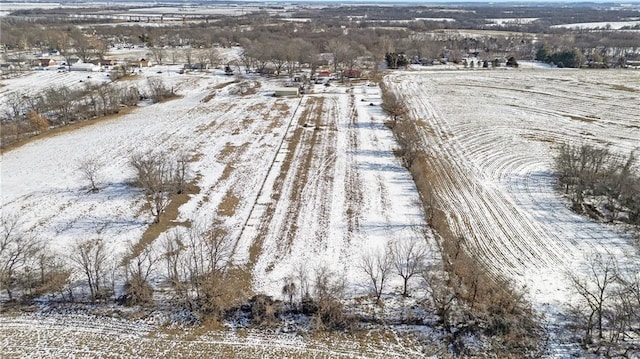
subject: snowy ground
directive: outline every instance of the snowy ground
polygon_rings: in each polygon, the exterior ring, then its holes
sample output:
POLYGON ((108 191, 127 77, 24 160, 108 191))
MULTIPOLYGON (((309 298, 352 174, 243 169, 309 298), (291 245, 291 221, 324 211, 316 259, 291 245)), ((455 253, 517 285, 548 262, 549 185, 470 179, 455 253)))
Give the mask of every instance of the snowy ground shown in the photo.
POLYGON ((265 330, 219 331, 200 331, 196 328, 184 327, 160 327, 159 323, 165 319, 151 316, 134 320, 91 314, 66 313, 62 314, 24 314, 14 317, 0 316, 0 352, 3 358, 182 358, 374 358, 418 358, 426 356, 415 349, 420 345, 409 338, 404 338, 377 331, 370 331, 358 337, 336 334, 324 337, 320 335, 313 338, 306 338, 292 334, 269 332, 265 330))
MULTIPOLYGON (((302 265, 312 274, 315 269, 326 266, 339 277, 347 279, 347 296, 357 297, 368 293, 367 279, 357 266, 363 253, 382 250, 393 242, 422 236, 425 225, 416 189, 409 174, 393 155, 393 135, 383 124, 385 117, 381 111, 379 88, 362 83, 354 86, 316 86, 311 94, 302 97, 276 98, 272 96, 274 89, 283 85, 282 81, 253 77, 247 80, 254 88, 255 94, 241 95, 235 79, 218 73, 180 75, 172 71, 159 74, 152 67, 139 76, 157 76, 176 89, 180 98, 163 103, 140 107, 121 117, 50 137, 36 140, 1 155, 1 213, 20 215, 24 225, 40 238, 46 238, 50 249, 64 256, 76 240, 103 237, 115 258, 132 242, 137 242, 153 220, 145 209, 142 193, 131 185, 133 173, 127 163, 131 154, 150 151, 190 155, 190 177, 201 190, 179 208, 176 225, 184 221, 203 222, 218 218, 236 241, 236 262, 253 269, 253 290, 280 298, 284 279, 302 265), (91 193, 76 168, 83 158, 96 158, 106 164, 99 176, 100 191, 91 193)), ((44 338, 47 326, 34 324, 35 319, 26 319, 26 323, 3 318, 14 330, 4 342, 14 343, 26 332, 44 338)), ((35 349, 50 348, 55 355, 68 352, 55 350, 55 338, 45 338, 42 344, 34 343, 35 349)), ((103 336, 90 334, 87 356, 91 354, 103 336)), ((385 293, 400 291, 401 280, 394 277, 385 293)), ((440 260, 434 243, 431 259, 436 263, 440 260)), ((427 229, 427 242, 433 239, 427 229)), ((266 337, 259 346, 272 340, 266 337)), ((168 232, 155 241, 156 246, 168 232)))
POLYGON ((566 277, 567 271, 578 273, 586 271, 584 257, 594 252, 614 255, 622 265, 637 260, 638 255, 629 235, 572 213, 556 191, 551 168, 555 149, 561 142, 602 144, 617 153, 627 154, 640 146, 640 71, 598 71, 543 69, 521 69, 508 71, 432 71, 394 74, 388 81, 408 102, 412 118, 424 120, 422 137, 425 149, 433 159, 434 185, 443 207, 451 215, 450 222, 455 231, 466 239, 471 251, 482 260, 492 273, 511 279, 519 286, 525 286, 535 307, 548 316, 550 326, 557 325, 557 315, 572 299, 566 277))

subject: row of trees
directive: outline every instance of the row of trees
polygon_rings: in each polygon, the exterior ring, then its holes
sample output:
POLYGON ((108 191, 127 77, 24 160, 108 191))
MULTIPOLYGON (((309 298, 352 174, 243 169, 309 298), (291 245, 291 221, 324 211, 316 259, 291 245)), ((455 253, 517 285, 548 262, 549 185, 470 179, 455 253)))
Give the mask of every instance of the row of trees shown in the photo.
MULTIPOLYGON (((58 127, 77 122, 118 113, 123 106, 135 106, 141 97, 141 91, 135 86, 122 86, 117 83, 93 83, 87 82, 83 87, 76 87, 63 85, 49 87, 39 93, 30 93, 19 91, 11 92, 6 96, 5 109, 0 120, 1 144, 3 148, 17 141, 22 138, 34 136, 46 131, 53 127, 58 127)), ((168 88, 163 81, 157 78, 149 78, 146 88, 142 93, 142 97, 147 97, 156 102, 175 96, 173 89, 168 88)))
POLYGON ((635 152, 625 156, 618 155, 605 148, 596 147, 586 144, 578 145, 564 144, 560 146, 558 154, 555 159, 555 170, 557 174, 559 183, 567 196, 571 199, 572 207, 575 211, 609 221, 622 221, 633 225, 640 226, 640 177, 638 173, 635 152))
POLYGON ((452 231, 447 213, 437 201, 437 183, 433 181, 434 163, 425 153, 420 137, 421 129, 417 127, 416 122, 407 120, 408 109, 402 95, 393 91, 383 82, 382 87, 383 111, 393 119, 387 124, 391 127, 399 147, 394 152, 401 158, 413 177, 421 197, 426 219, 439 240, 445 271, 423 270, 419 276, 423 278, 428 293, 428 307, 437 314, 439 323, 444 331, 444 337, 456 353, 463 355, 475 355, 464 342, 469 335, 486 336, 494 346, 495 351, 506 357, 534 357, 540 354, 542 349, 543 330, 530 304, 525 300, 523 291, 516 288, 508 281, 490 275, 482 263, 465 249, 465 239, 457 235, 452 231))

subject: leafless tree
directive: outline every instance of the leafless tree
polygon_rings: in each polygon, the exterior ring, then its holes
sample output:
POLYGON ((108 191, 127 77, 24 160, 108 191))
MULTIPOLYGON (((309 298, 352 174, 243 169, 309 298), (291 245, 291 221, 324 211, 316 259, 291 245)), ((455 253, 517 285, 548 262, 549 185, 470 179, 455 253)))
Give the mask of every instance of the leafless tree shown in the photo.
POLYGON ((25 231, 21 222, 20 216, 3 214, 0 220, 0 288, 6 290, 9 299, 13 299, 13 287, 16 285, 23 270, 28 267, 41 251, 42 247, 40 243, 32 234, 25 231))
POLYGON ((614 257, 610 255, 603 256, 602 254, 594 253, 588 259, 587 265, 590 272, 588 276, 583 276, 576 273, 569 273, 568 277, 572 284, 573 288, 583 301, 584 307, 578 309, 585 314, 586 318, 585 325, 585 343, 590 343, 592 340, 592 331, 594 327, 598 330, 598 340, 603 339, 603 334, 605 315, 605 311, 610 304, 609 301, 612 295, 612 289, 617 277, 617 264, 614 257))
POLYGON ((75 120, 76 116, 75 105, 75 101, 77 97, 77 92, 66 86, 61 86, 56 88, 54 87, 48 88, 45 92, 46 101, 52 110, 56 112, 59 124, 65 125, 75 120))
POLYGON ((425 284, 428 295, 428 300, 437 315, 438 315, 440 322, 447 331, 454 325, 453 316, 454 308, 457 299, 456 290, 450 286, 451 281, 448 280, 448 274, 442 270, 436 270, 429 268, 424 268, 421 274, 425 284))
POLYGON ((165 57, 166 53, 165 49, 161 46, 155 46, 150 49, 150 54, 153 59, 158 65, 162 65, 165 57))
POLYGON ((165 155, 149 153, 143 154, 134 154, 130 159, 130 165, 136 171, 136 175, 135 179, 138 185, 144 190, 151 213, 155 219, 155 223, 158 223, 161 215, 170 203, 172 195, 183 191, 187 172, 187 162, 184 158, 180 157, 177 161, 165 155))
POLYGON ((105 281, 107 273, 108 262, 110 258, 109 249, 101 238, 95 238, 97 239, 80 240, 75 243, 71 249, 69 257, 79 271, 84 275, 90 290, 90 295, 92 300, 99 299, 105 295, 105 281))
POLYGON ((234 279, 229 275, 233 257, 233 242, 227 231, 218 221, 210 221, 204 222, 200 221, 193 224, 189 229, 184 240, 185 249, 181 254, 181 264, 185 277, 183 282, 189 288, 183 292, 182 300, 194 309, 219 317, 225 309, 237 302, 241 297, 234 288, 233 284, 234 279))
POLYGON ((175 286, 180 282, 180 273, 179 269, 180 263, 185 247, 184 241, 179 231, 175 230, 163 239, 162 246, 163 257, 166 263, 167 277, 171 283, 175 286))
POLYGON ((21 116, 24 110, 25 104, 25 97, 26 95, 19 91, 14 91, 16 92, 11 92, 5 96, 5 106, 4 114, 3 118, 7 120, 13 121, 17 121, 21 116))
POLYGON ((157 263, 162 259, 153 250, 151 246, 147 245, 140 249, 140 244, 136 245, 130 244, 122 263, 125 269, 126 278, 125 289, 126 294, 125 303, 131 305, 148 303, 152 301, 153 290, 148 281, 150 276, 156 269, 157 263))
POLYGON ((290 306, 293 304, 293 299, 297 292, 297 288, 294 279, 291 277, 286 277, 284 280, 284 284, 282 288, 282 293, 286 300, 287 298, 290 306))
POLYGON ((167 87, 165 83, 159 78, 155 77, 150 77, 147 81, 148 86, 149 90, 149 97, 155 102, 159 102, 165 99, 173 97, 175 94, 173 89, 167 87))
POLYGON ((333 38, 328 41, 326 49, 332 54, 333 58, 333 66, 334 72, 338 72, 338 69, 348 56, 351 48, 347 40, 343 38, 333 38))
POLYGON ((424 267, 427 253, 427 248, 423 241, 414 238, 409 239, 402 239, 396 240, 390 253, 392 257, 391 259, 396 272, 403 280, 403 291, 402 295, 405 297, 409 296, 408 289, 408 281, 414 276, 422 272, 424 267))
POLYGON ((210 47, 206 52, 206 59, 208 62, 211 68, 215 68, 216 67, 221 63, 222 59, 222 58, 218 49, 214 47, 210 47))
POLYGON ((397 95, 393 91, 383 84, 381 84, 382 98, 382 102, 381 106, 383 111, 392 118, 394 125, 408 112, 408 108, 403 100, 397 95))
POLYGON ((85 180, 89 181, 90 185, 90 191, 96 192, 100 189, 97 186, 97 182, 99 178, 101 172, 104 167, 104 163, 99 159, 95 157, 86 157, 79 162, 78 170, 82 176, 85 180))
POLYGON ((313 286, 313 303, 315 306, 313 317, 315 330, 339 329, 348 328, 354 324, 345 314, 342 301, 344 295, 345 285, 344 278, 340 278, 325 265, 316 269, 312 280, 313 286))
POLYGON ((191 69, 192 67, 193 56, 193 52, 192 48, 188 47, 186 48, 185 48, 183 52, 185 59, 187 63, 188 68, 191 69))
POLYGON ((393 270, 393 266, 392 257, 388 248, 372 251, 363 254, 359 265, 361 270, 368 276, 376 299, 376 303, 379 303, 387 281, 393 270))

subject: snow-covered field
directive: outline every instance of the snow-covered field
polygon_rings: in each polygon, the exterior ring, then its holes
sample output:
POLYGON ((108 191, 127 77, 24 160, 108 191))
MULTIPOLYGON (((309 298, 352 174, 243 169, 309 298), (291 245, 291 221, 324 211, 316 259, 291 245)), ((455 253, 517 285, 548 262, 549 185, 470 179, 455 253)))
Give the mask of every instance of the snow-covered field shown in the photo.
MULTIPOLYGON (((144 208, 144 199, 140 190, 131 185, 133 170, 127 165, 131 154, 153 151, 174 154, 187 154, 190 158, 190 177, 199 189, 179 210, 175 223, 178 230, 185 221, 202 222, 218 219, 236 242, 236 262, 253 270, 253 291, 280 298, 284 279, 302 266, 310 272, 325 266, 348 283, 347 296, 356 297, 369 293, 366 276, 356 267, 363 253, 382 250, 393 242, 427 235, 428 242, 433 240, 426 228, 417 192, 410 176, 393 154, 394 143, 392 134, 383 124, 386 118, 380 108, 380 89, 362 84, 351 86, 317 86, 305 97, 275 98, 272 91, 283 82, 258 77, 247 79, 255 88, 256 94, 241 95, 235 79, 217 73, 180 75, 173 72, 158 74, 151 68, 140 76, 160 77, 182 97, 163 103, 140 107, 121 117, 50 137, 36 140, 3 154, 1 158, 2 214, 19 214, 25 227, 41 238, 46 238, 49 248, 63 256, 78 239, 104 238, 115 257, 123 253, 127 245, 138 241, 153 219, 144 208), (96 158, 105 164, 98 179, 100 191, 91 193, 77 169, 81 159, 96 158)), ((12 324, 17 333, 32 330, 34 334, 49 327, 27 320, 28 325, 12 324)), ((387 291, 398 291, 402 280, 393 278, 387 291)), ((439 260, 435 244, 431 243, 433 250, 430 256, 436 264, 439 260)), ((21 339, 10 334, 5 343, 21 339)), ((166 232, 152 245, 159 245, 166 232)))
POLYGON ((622 265, 639 259, 629 235, 572 213, 554 187, 552 168, 554 152, 561 143, 589 143, 608 147, 613 152, 627 155, 640 147, 640 71, 597 71, 542 69, 522 69, 509 71, 431 71, 393 74, 388 83, 408 101, 412 118, 423 120, 422 135, 423 146, 432 160, 434 183, 439 201, 450 215, 449 221, 455 232, 465 238, 469 248, 495 275, 506 277, 526 289, 535 307, 548 315, 551 325, 555 325, 555 314, 572 300, 566 272, 580 273, 585 271, 585 257, 593 253, 613 254, 622 265))
POLYGON ((293 334, 269 332, 264 330, 247 330, 234 332, 222 331, 211 331, 201 332, 192 327, 162 327, 158 324, 165 319, 152 315, 135 320, 116 317, 111 318, 91 313, 62 313, 58 314, 23 314, 14 317, 0 316, 0 351, 2 359, 17 358, 246 358, 381 358, 417 358, 425 356, 416 349, 420 345, 410 338, 391 335, 383 331, 371 331, 358 338, 337 334, 326 336, 319 335, 313 338, 306 338, 293 334))
MULTIPOLYGON (((303 265, 309 271, 325 266, 347 280, 349 297, 365 295, 367 279, 356 266, 363 253, 380 250, 394 242, 421 236, 425 225, 413 179, 391 152, 395 146, 392 134, 384 125, 379 88, 362 83, 354 86, 317 86, 304 97, 278 98, 271 96, 281 81, 256 77, 247 79, 256 93, 242 96, 238 82, 217 72, 185 75, 148 69, 140 77, 160 76, 182 96, 175 100, 139 108, 121 117, 31 142, 1 155, 1 213, 20 215, 26 228, 47 241, 51 249, 63 255, 76 240, 103 237, 114 254, 122 253, 129 242, 137 242, 153 220, 144 208, 143 194, 130 184, 134 174, 127 163, 131 154, 152 151, 190 156, 190 177, 200 190, 179 208, 175 225, 219 219, 235 240, 236 262, 251 268, 253 290, 280 298, 283 282, 303 265), (83 158, 98 158, 106 164, 99 177, 100 192, 90 192, 76 168, 83 158)), ((535 308, 547 314, 552 327, 557 314, 572 300, 564 272, 585 270, 585 256, 593 252, 612 253, 622 262, 638 260, 629 235, 573 214, 556 192, 551 171, 553 151, 562 142, 606 144, 614 152, 626 154, 640 146, 640 72, 571 70, 533 68, 501 71, 448 70, 399 72, 390 75, 389 83, 407 99, 413 118, 424 120, 423 147, 434 161, 436 193, 450 215, 451 225, 493 274, 503 276, 526 288, 535 308)), ((1 317, 0 349, 16 357, 25 354, 93 356, 97 351, 112 350, 105 337, 152 346, 156 328, 146 328, 141 335, 92 328, 90 320, 74 321, 77 331, 64 336, 82 342, 86 352, 74 352, 47 333, 75 317, 49 317, 45 320, 28 314, 18 317, 1 317), (25 337, 36 335, 39 340, 19 348, 25 337)), ((275 338, 247 336, 239 340, 231 338, 178 341, 167 346, 219 345, 227 349, 250 345, 261 350, 275 338)), ((3 96, 44 74, 8 81, 3 96)), ((299 338, 282 339, 282 350, 297 350, 299 338)), ((304 353, 318 357, 344 355, 319 348, 304 353)), ((262 356, 293 356, 300 352, 260 352, 262 356)), ((427 232, 434 262, 440 261, 432 236, 427 232)), ((405 347, 388 353, 412 357, 405 347)), ((398 291, 399 280, 394 277, 388 291, 398 291)), ((344 354, 353 357, 363 356, 361 348, 344 354)), ((160 345, 157 350, 167 353, 171 350, 160 345)), ((364 356, 383 355, 375 350, 364 356)))
POLYGON ((605 29, 618 30, 624 27, 632 27, 640 25, 640 21, 634 20, 636 21, 622 21, 600 22, 574 23, 554 25, 550 27, 555 28, 559 28, 582 29, 586 29, 584 30, 593 29, 605 29))

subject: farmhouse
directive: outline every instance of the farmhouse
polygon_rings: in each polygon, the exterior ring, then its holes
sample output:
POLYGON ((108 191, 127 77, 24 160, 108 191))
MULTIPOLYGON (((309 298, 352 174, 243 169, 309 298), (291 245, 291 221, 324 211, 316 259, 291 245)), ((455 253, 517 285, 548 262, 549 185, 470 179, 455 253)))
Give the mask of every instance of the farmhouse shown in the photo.
POLYGON ((53 59, 45 58, 47 59, 38 59, 37 62, 37 66, 44 67, 55 66, 57 65, 57 61, 53 59))
POLYGON ((299 96, 300 92, 298 87, 285 87, 283 88, 277 88, 274 93, 275 98, 276 97, 295 96, 299 96))
POLYGON ((142 58, 138 60, 127 60, 127 65, 130 67, 136 68, 147 67, 151 67, 152 65, 151 61, 144 58, 142 58))
POLYGON ((357 69, 347 69, 343 71, 343 76, 347 78, 360 78, 361 76, 361 70, 357 69))

